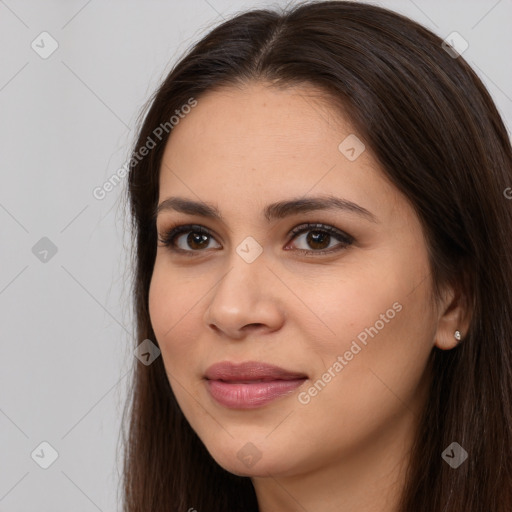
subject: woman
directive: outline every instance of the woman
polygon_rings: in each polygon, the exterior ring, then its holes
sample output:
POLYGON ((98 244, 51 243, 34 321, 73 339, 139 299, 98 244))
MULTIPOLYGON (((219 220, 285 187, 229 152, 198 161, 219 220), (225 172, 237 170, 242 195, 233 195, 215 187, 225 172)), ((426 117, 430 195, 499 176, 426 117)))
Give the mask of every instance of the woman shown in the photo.
POLYGON ((377 6, 348 2, 320 2, 300 5, 281 13, 261 9, 241 14, 215 28, 175 66, 156 93, 143 122, 131 157, 128 190, 134 229, 134 293, 138 340, 158 346, 162 356, 136 367, 126 447, 124 493, 126 511, 318 511, 441 512, 512 511, 512 206, 503 193, 512 184, 512 151, 504 125, 486 89, 461 56, 432 33, 407 18, 377 6))

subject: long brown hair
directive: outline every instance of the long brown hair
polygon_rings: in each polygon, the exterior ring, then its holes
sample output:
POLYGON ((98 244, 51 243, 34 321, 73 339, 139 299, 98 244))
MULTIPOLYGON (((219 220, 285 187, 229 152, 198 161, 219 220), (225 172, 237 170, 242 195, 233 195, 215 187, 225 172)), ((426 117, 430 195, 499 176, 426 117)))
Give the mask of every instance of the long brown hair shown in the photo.
MULTIPOLYGON (((219 87, 262 80, 281 86, 311 84, 321 89, 334 107, 342 109, 376 157, 384 172, 412 204, 424 228, 436 295, 441 284, 452 283, 466 301, 472 315, 469 331, 457 348, 445 352, 434 347, 431 357, 432 384, 410 461, 400 512, 511 512, 512 502, 512 205, 504 191, 512 185, 512 151, 507 132, 495 106, 484 85, 460 55, 457 59, 444 48, 440 38, 406 17, 377 6, 346 1, 323 1, 296 5, 280 12, 260 9, 242 13, 214 28, 176 64, 152 97, 132 153, 127 187, 133 231, 133 293, 137 334, 134 347, 147 338, 158 344, 151 325, 148 309, 148 292, 156 253, 157 235, 153 214, 158 201, 160 165, 165 144, 173 130, 156 131, 191 100, 201 102, 201 94, 219 87), (468 452, 468 459, 455 470, 441 458, 442 452, 455 440, 468 452)), ((147 366, 135 360, 129 412, 129 430, 124 439, 124 512, 162 511, 235 512, 259 510, 251 479, 228 473, 214 461, 178 407, 160 357, 147 366)))

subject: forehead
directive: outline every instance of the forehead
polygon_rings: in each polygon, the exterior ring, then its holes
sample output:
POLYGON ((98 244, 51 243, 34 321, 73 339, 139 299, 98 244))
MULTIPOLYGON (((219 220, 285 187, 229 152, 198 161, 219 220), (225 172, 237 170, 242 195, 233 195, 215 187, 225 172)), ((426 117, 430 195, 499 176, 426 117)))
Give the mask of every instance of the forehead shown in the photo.
POLYGON ((275 88, 265 84, 256 83, 238 87, 230 86, 209 92, 198 98, 198 105, 174 127, 167 142, 160 171, 160 202, 168 196, 177 195, 219 204, 238 209, 242 201, 245 209, 258 197, 267 199, 264 203, 311 194, 334 194, 360 204, 381 208, 399 201, 398 192, 383 173, 367 147, 355 160, 350 161, 340 149, 340 144, 357 136, 349 120, 319 91, 312 87, 275 88))
POLYGON ((206 93, 198 99, 198 104, 172 131, 167 145, 173 150, 179 145, 181 151, 191 150, 191 145, 196 153, 207 147, 209 154, 225 154, 228 150, 239 158, 252 149, 261 156, 269 153, 297 151, 297 146, 315 147, 320 151, 326 150, 329 141, 322 145, 326 135, 332 136, 334 142, 340 136, 336 133, 351 132, 348 120, 341 117, 340 112, 330 103, 322 92, 311 86, 277 87, 264 83, 257 82, 243 85, 222 87, 206 93), (263 145, 266 152, 260 153, 263 145))

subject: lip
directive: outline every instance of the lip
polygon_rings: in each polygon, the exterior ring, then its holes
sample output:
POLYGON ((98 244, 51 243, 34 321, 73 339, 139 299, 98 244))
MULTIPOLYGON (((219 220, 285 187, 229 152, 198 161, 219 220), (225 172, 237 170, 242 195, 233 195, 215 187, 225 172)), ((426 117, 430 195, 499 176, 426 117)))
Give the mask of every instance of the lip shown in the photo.
POLYGON ((212 398, 225 407, 239 409, 247 409, 260 407, 274 400, 290 393, 303 384, 307 379, 306 374, 286 370, 277 366, 255 361, 250 361, 239 364, 228 362, 220 362, 209 367, 205 373, 205 380, 207 388, 212 398))

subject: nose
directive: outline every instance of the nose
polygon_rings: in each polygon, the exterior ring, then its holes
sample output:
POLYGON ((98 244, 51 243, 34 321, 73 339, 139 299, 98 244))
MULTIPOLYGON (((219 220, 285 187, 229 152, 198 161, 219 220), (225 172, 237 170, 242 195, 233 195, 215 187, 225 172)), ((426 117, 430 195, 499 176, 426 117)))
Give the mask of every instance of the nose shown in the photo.
POLYGON ((280 297, 280 290, 284 293, 282 284, 268 267, 262 253, 255 261, 248 263, 234 253, 229 270, 222 276, 210 295, 210 301, 204 315, 204 321, 207 328, 222 336, 239 340, 256 331, 263 333, 277 330, 283 325, 285 317, 284 304, 280 297))

